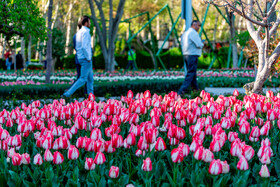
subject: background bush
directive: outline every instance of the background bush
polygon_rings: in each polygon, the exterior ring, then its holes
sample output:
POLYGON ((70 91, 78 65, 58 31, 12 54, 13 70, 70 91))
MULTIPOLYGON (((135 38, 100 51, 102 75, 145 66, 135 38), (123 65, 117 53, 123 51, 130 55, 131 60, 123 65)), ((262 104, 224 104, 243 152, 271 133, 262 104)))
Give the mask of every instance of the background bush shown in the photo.
MULTIPOLYGON (((160 57, 164 64, 167 69, 173 68, 178 69, 183 68, 183 57, 179 48, 173 48, 169 50, 162 53, 160 57)), ((136 62, 139 69, 154 69, 154 64, 153 66, 152 58, 148 52, 144 50, 136 50, 136 62)), ((228 53, 229 47, 222 47, 217 53, 217 58, 213 64, 212 68, 227 68, 227 63, 228 53)), ((70 55, 62 58, 60 62, 56 62, 55 69, 75 69, 75 55, 70 55)), ((211 63, 214 57, 214 53, 204 53, 199 57, 198 68, 201 69, 207 69, 211 63)), ((105 69, 105 66, 103 54, 99 52, 99 53, 95 52, 95 56, 93 58, 93 69, 105 69)), ((115 59, 118 65, 116 68, 121 70, 121 68, 125 69, 127 65, 127 56, 124 54, 115 53, 115 59)), ((158 68, 161 69, 163 68, 159 60, 157 59, 158 68)), ((123 45, 121 42, 117 45, 123 45)), ((232 59, 230 63, 232 65, 232 59)))

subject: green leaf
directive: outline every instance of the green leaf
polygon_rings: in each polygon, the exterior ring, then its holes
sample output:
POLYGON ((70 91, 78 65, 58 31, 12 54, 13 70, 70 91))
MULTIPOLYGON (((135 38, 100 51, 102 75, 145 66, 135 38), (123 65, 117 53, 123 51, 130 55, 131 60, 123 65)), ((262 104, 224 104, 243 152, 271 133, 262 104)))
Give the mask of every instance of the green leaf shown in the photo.
POLYGON ((175 183, 169 173, 170 172, 166 172, 169 182, 171 185, 172 186, 176 186, 175 183))
POLYGON ((122 175, 124 176, 120 177, 119 182, 121 186, 126 186, 129 182, 129 176, 127 175, 122 175))
POLYGON ((104 176, 103 176, 100 181, 98 185, 98 187, 102 187, 106 186, 106 181, 104 176))
POLYGON ((241 171, 242 173, 242 174, 239 178, 235 183, 235 185, 240 186, 245 186, 243 187, 247 186, 247 183, 249 175, 251 171, 249 170, 245 171, 241 171))
POLYGON ((78 182, 79 178, 79 171, 78 166, 76 166, 73 173, 73 181, 78 182))

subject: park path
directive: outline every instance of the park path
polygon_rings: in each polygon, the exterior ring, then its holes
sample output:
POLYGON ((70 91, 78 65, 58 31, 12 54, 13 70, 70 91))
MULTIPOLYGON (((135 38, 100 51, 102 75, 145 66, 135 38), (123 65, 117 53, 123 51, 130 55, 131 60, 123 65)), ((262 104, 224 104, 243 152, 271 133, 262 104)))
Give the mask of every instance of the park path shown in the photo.
MULTIPOLYGON (((219 87, 221 88, 216 87, 214 88, 210 87, 206 87, 205 90, 207 92, 214 95, 219 95, 232 94, 235 89, 237 89, 240 94, 245 94, 245 89, 243 88, 227 88, 219 87)), ((276 88, 264 88, 264 94, 265 94, 267 90, 271 90, 275 93, 278 93, 280 90, 280 89, 276 88)))

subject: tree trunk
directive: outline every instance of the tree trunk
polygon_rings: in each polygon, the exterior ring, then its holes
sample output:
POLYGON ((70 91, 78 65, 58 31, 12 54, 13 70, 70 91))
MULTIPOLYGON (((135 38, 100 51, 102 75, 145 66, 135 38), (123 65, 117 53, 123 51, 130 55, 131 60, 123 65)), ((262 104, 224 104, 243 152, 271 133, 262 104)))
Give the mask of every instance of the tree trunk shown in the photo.
POLYGON ((161 39, 160 38, 160 20, 158 15, 157 17, 157 26, 156 27, 157 31, 157 35, 155 36, 157 36, 157 40, 161 39))
POLYGON ((1 58, 4 59, 4 56, 6 48, 7 42, 5 37, 4 36, 4 41, 2 53, 1 58))
POLYGON ((16 47, 17 49, 16 38, 14 41, 15 43, 15 44, 14 48, 15 46, 14 50, 14 54, 12 56, 12 61, 14 66, 14 70, 16 73, 16 47))
POLYGON ((60 2, 58 2, 55 9, 55 13, 52 24, 51 28, 53 31, 53 29, 55 25, 56 19, 57 21, 58 12, 60 4, 60 2))
POLYGON ((222 23, 221 24, 218 28, 219 28, 219 36, 217 37, 221 38, 223 33, 225 29, 224 26, 225 28, 226 23, 225 19, 222 19, 222 23))
POLYGON ((24 37, 21 37, 21 52, 23 60, 23 67, 26 68, 25 61, 26 61, 25 58, 26 60, 25 51, 25 42, 24 37))
POLYGON ((29 36, 28 49, 28 61, 30 64, 31 60, 31 52, 32 42, 32 38, 30 34, 29 36))
POLYGON ((215 21, 213 35, 213 45, 212 45, 214 48, 215 50, 216 44, 215 46, 216 42, 217 34, 218 20, 219 16, 218 12, 216 12, 215 21))
POLYGON ((48 35, 47 48, 47 64, 46 79, 46 83, 50 83, 50 79, 52 68, 52 32, 51 28, 52 22, 52 12, 53 0, 50 0, 48 14, 48 32, 47 37, 48 35))
POLYGON ((236 37, 236 33, 234 21, 235 20, 233 12, 231 12, 229 13, 230 27, 231 40, 232 48, 232 52, 233 64, 233 68, 238 68, 238 55, 237 48, 236 37))
POLYGON ((72 15, 73 3, 74 5, 75 1, 70 1, 70 3, 68 11, 65 20, 66 18, 65 22, 66 28, 66 37, 65 52, 66 55, 69 55, 69 45, 70 41, 71 27, 72 15))
POLYGON ((137 38, 137 41, 138 45, 145 49, 145 50, 149 52, 150 56, 151 56, 154 67, 155 70, 156 68, 156 64, 153 52, 141 42, 139 38, 137 38))
POLYGON ((125 0, 119 0, 119 2, 116 13, 114 12, 115 17, 113 17, 113 1, 109 0, 109 8, 110 6, 109 15, 109 29, 107 34, 106 22, 102 6, 103 1, 94 1, 99 11, 100 19, 102 24, 99 27, 99 22, 96 16, 95 9, 96 9, 93 4, 93 0, 88 0, 90 7, 90 8, 92 15, 92 19, 96 28, 97 35, 98 35, 101 47, 105 62, 105 70, 110 71, 114 71, 115 67, 114 60, 114 52, 115 46, 114 42, 116 38, 117 33, 120 21, 122 17, 124 8, 125 0))
POLYGON ((37 45, 37 49, 35 54, 35 58, 36 60, 39 59, 39 50, 40 42, 38 40, 37 45))

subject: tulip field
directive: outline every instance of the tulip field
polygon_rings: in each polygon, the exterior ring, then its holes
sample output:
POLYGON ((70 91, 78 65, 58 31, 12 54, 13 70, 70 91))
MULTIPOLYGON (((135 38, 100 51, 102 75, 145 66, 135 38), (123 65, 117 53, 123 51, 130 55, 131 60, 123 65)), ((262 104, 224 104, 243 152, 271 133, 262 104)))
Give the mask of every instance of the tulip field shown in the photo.
POLYGON ((275 95, 270 91, 266 92, 266 96, 253 94, 240 99, 237 89, 229 98, 221 95, 215 100, 208 92, 201 91, 200 96, 192 99, 184 99, 175 92, 171 92, 165 95, 152 95, 149 90, 142 93, 134 93, 130 91, 119 100, 110 99, 105 102, 96 102, 94 95, 90 94, 88 98, 81 102, 66 103, 64 99, 56 100, 49 104, 43 106, 39 101, 35 101, 28 105, 24 103, 10 111, 4 110, 0 112, 0 149, 0 179, 2 186, 56 186, 60 185, 71 186, 246 186, 257 185, 266 186, 280 186, 280 133, 280 95, 275 95))

